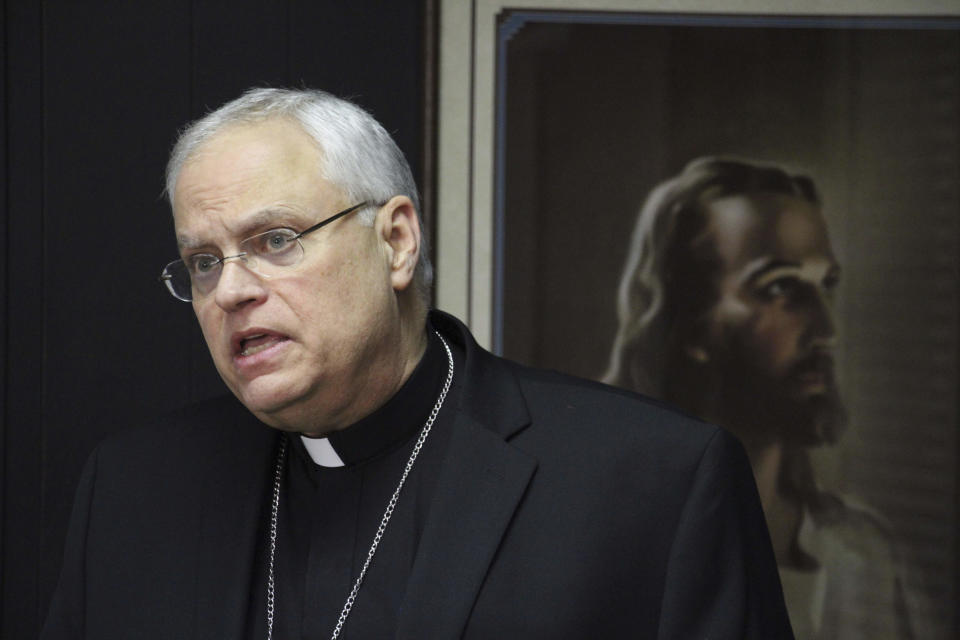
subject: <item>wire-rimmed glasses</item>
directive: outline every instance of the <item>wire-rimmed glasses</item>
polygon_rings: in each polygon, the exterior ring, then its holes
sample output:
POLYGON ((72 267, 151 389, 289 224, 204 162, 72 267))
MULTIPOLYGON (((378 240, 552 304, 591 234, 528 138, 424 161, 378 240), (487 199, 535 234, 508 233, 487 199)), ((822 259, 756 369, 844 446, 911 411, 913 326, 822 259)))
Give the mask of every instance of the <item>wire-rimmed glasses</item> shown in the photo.
POLYGON ((194 294, 207 295, 217 286, 224 262, 234 259, 240 259, 246 268, 268 279, 285 268, 298 264, 304 255, 304 249, 299 239, 354 211, 366 206, 369 202, 362 202, 337 213, 300 232, 285 228, 273 229, 248 238, 238 244, 239 253, 230 256, 218 257, 212 254, 194 254, 167 264, 160 277, 171 294, 177 299, 188 302, 193 300, 194 294))

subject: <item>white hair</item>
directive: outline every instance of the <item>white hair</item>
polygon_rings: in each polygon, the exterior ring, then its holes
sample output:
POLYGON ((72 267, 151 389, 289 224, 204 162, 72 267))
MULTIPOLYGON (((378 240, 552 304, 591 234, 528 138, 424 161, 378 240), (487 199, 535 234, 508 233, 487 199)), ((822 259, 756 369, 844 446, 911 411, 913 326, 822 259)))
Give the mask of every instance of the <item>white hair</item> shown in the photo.
MULTIPOLYGON (((367 112, 359 106, 320 90, 267 88, 254 88, 187 126, 181 133, 171 153, 166 172, 166 191, 172 207, 176 183, 183 165, 203 144, 229 125, 259 122, 274 118, 287 118, 297 123, 311 138, 321 151, 322 160, 320 175, 340 189, 351 203, 364 202, 380 205, 397 195, 409 196, 419 214, 420 206, 416 185, 405 157, 387 131, 367 112)), ((421 249, 414 277, 414 285, 422 301, 428 305, 432 271, 428 256, 426 231, 421 225, 421 249)), ((376 208, 366 207, 356 213, 358 218, 366 226, 372 226, 376 208)))

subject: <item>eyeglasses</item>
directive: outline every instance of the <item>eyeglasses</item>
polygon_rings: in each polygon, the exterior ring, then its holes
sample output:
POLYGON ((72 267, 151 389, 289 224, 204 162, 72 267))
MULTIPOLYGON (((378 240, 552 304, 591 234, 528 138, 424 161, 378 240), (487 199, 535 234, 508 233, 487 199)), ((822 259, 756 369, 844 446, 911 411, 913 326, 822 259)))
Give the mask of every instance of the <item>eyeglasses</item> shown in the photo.
POLYGON ((239 244, 240 253, 229 256, 220 257, 210 254, 196 254, 168 263, 159 278, 175 298, 188 302, 193 300, 194 294, 207 295, 216 288, 223 266, 228 260, 240 259, 248 269, 264 277, 270 277, 286 268, 294 266, 300 262, 304 254, 301 238, 354 211, 366 206, 369 202, 362 202, 329 217, 299 233, 287 228, 273 229, 246 239, 239 244))

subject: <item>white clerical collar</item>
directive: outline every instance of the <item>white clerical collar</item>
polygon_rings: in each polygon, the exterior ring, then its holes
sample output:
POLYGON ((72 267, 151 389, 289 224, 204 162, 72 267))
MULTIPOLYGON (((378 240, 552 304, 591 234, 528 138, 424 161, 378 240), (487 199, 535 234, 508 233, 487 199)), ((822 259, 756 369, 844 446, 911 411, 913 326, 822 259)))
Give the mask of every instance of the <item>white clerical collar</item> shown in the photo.
POLYGON ((345 464, 335 450, 330 442, 328 438, 310 438, 301 435, 301 439, 306 449, 314 463, 323 467, 343 467, 345 464))

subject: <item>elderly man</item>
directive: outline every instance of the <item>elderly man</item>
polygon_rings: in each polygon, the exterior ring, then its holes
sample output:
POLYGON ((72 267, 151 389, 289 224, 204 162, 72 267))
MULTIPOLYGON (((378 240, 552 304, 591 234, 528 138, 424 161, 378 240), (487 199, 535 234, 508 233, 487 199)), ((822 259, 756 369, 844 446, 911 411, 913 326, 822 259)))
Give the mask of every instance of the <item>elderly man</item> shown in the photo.
POLYGON ((746 456, 732 436, 644 399, 588 382, 519 367, 481 350, 460 321, 428 309, 429 276, 415 190, 407 164, 387 133, 364 110, 322 92, 263 89, 250 91, 189 127, 176 145, 167 174, 180 256, 162 275, 173 296, 191 302, 218 371, 235 396, 192 407, 109 439, 92 454, 78 490, 60 581, 43 638, 255 638, 326 637, 378 638, 791 637, 770 545, 746 456))

